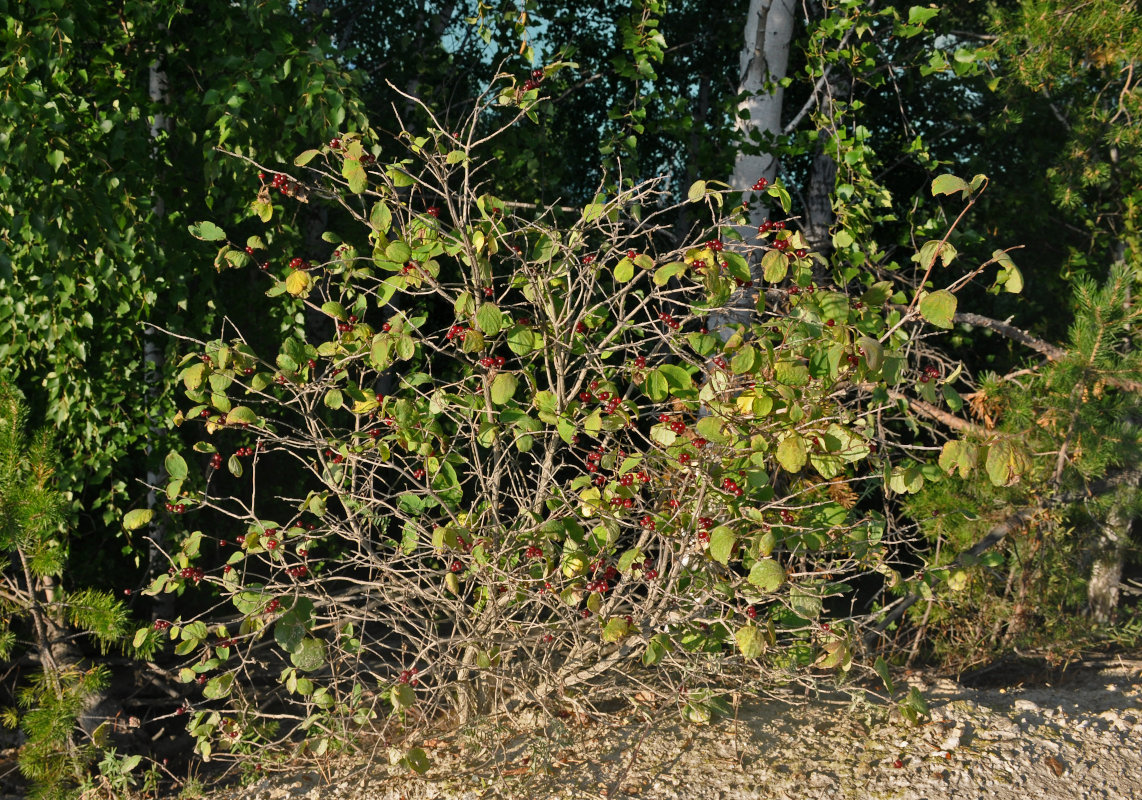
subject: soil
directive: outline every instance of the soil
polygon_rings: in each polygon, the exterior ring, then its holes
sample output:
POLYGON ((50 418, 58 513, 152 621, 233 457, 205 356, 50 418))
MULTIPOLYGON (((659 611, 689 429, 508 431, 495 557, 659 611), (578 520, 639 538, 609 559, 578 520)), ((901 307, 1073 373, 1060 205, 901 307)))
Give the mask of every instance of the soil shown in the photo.
POLYGON ((414 774, 383 750, 323 774, 307 772, 269 776, 245 789, 218 790, 205 800, 587 800, 629 797, 647 800, 782 800, 995 798, 999 800, 1073 800, 1077 798, 1127 800, 1142 798, 1142 656, 1140 652, 1054 668, 1041 659, 1010 659, 952 680, 920 672, 906 678, 926 694, 931 715, 915 725, 875 698, 788 697, 740 702, 732 714, 700 726, 683 721, 673 706, 634 706, 609 714, 527 717, 486 721, 429 740, 426 748, 433 765, 423 777, 414 774))

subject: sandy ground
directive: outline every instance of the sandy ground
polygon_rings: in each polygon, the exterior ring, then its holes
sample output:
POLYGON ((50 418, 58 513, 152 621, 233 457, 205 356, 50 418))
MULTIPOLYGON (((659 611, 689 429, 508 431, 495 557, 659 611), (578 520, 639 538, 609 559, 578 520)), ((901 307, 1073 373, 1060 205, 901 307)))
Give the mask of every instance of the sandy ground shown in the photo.
POLYGON ((932 716, 920 725, 912 725, 881 704, 799 699, 742 702, 733 715, 699 726, 682 721, 674 707, 638 707, 607 715, 488 721, 430 740, 427 749, 434 765, 423 778, 390 763, 387 751, 324 775, 312 772, 269 776, 251 787, 216 792, 209 800, 429 800, 642 798, 648 800, 782 799, 815 800, 891 798, 922 800, 993 798, 1000 800, 1142 800, 1142 659, 1114 658, 1051 669, 1035 661, 1011 661, 953 682, 920 673, 908 679, 926 693, 932 716))

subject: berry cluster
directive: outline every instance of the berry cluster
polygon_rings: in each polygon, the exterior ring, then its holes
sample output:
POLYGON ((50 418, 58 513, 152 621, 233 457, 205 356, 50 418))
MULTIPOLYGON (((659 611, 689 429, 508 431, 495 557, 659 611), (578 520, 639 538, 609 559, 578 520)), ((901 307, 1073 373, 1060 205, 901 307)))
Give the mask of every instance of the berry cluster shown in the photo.
POLYGON ((760 177, 755 183, 752 187, 752 191, 765 191, 768 186, 768 181, 765 177, 760 177))
POLYGON ((541 548, 535 545, 529 545, 525 550, 525 557, 529 559, 537 559, 543 557, 543 552, 541 548))
POLYGON ((402 270, 402 274, 408 274, 418 270, 420 266, 419 262, 415 260, 410 260, 403 265, 402 270))
POLYGON ((759 235, 765 234, 772 230, 778 231, 786 229, 785 222, 781 221, 765 221, 758 227, 759 235))
MULTIPOLYGON (((355 315, 350 315, 346 321, 339 321, 337 324, 337 331, 341 333, 349 332, 358 321, 358 317, 355 315)), ((310 364, 311 368, 316 365, 314 363, 311 359, 310 364)))
POLYGON ((705 242, 705 247, 715 252, 722 252, 724 247, 723 243, 719 240, 709 240, 705 242))
POLYGON ((678 330, 680 327, 680 323, 669 313, 661 312, 658 317, 660 321, 664 322, 667 326, 673 330, 678 330))
POLYGON ((684 433, 686 429, 685 423, 678 419, 673 419, 669 414, 663 413, 658 416, 659 423, 667 424, 671 431, 678 435, 680 435, 684 433))
POLYGON ((402 670, 398 679, 398 683, 414 686, 418 686, 418 680, 416 676, 418 675, 418 669, 414 667, 414 668, 402 670))
POLYGON ((932 380, 938 379, 940 375, 940 371, 938 367, 932 365, 928 365, 924 369, 920 379, 921 383, 927 383, 932 380))
POLYGON ((481 367, 490 368, 494 367, 501 368, 506 364, 506 359, 503 357, 489 357, 480 358, 479 363, 481 367))
POLYGON ((277 612, 280 608, 281 604, 279 600, 275 598, 268 603, 265 608, 265 613, 270 614, 277 612))
POLYGON ((182 578, 192 580, 197 583, 204 578, 204 573, 203 569, 196 567, 185 567, 178 572, 182 578))
POLYGON ((171 621, 167 621, 162 619, 156 619, 153 624, 153 629, 157 631, 161 631, 169 629, 172 625, 171 621))
POLYGON ((450 568, 450 572, 456 573, 460 572, 463 568, 463 564, 458 558, 451 563, 450 568))
POLYGON ((459 325, 452 325, 446 335, 446 339, 450 341, 458 337, 462 340, 466 337, 467 329, 459 325))
POLYGON ((741 498, 743 491, 735 480, 727 477, 722 481, 722 489, 735 496, 741 498))
POLYGON ((435 218, 439 218, 441 209, 437 206, 433 205, 434 206, 430 206, 426 209, 426 213, 435 218))
POLYGON ((295 578, 300 578, 305 577, 308 573, 308 567, 304 564, 289 568, 287 571, 289 575, 295 578))
POLYGON ((237 457, 247 457, 252 456, 254 452, 253 448, 246 446, 242 446, 237 449, 234 454, 237 457))
POLYGON ((310 262, 300 257, 293 257, 289 262, 288 266, 292 269, 297 270, 308 270, 311 266, 310 262))
POLYGON ((524 91, 530 91, 539 87, 544 77, 544 71, 541 69, 536 69, 531 72, 530 78, 524 83, 524 91))
POLYGON ((330 459, 334 464, 338 464, 342 463, 344 459, 343 455, 327 448, 324 452, 325 458, 330 459))
MULTIPOLYGON (((282 195, 289 196, 295 196, 300 188, 300 184, 291 178, 283 174, 274 174, 272 179, 271 188, 279 190, 282 195)), ((264 180, 264 174, 259 172, 259 178, 264 180)))
POLYGON ((643 577, 645 581, 654 581, 659 575, 658 571, 652 567, 653 562, 650 558, 646 558, 642 563, 643 577))
POLYGON ((185 504, 181 503, 173 504, 168 502, 165 503, 165 507, 168 512, 181 514, 185 512, 186 508, 185 504))

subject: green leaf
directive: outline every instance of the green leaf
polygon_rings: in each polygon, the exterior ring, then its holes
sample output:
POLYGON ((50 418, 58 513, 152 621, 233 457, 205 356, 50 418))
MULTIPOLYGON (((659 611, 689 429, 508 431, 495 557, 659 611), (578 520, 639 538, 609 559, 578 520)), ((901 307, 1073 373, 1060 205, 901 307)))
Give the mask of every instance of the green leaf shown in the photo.
POLYGON ((517 389, 518 383, 517 379, 513 373, 501 372, 494 377, 490 389, 490 394, 493 404, 498 405, 504 405, 513 397, 517 389))
POLYGON ((874 670, 881 679, 886 689, 890 695, 894 693, 894 686, 887 661, 882 656, 878 656, 874 663, 874 670))
POLYGON ((692 392, 693 390, 693 384, 691 375, 684 368, 671 364, 665 364, 656 368, 656 372, 660 373, 666 381, 671 394, 680 397, 692 392))
POLYGON ((370 216, 370 226, 381 234, 387 234, 391 228, 392 222, 392 215, 390 210, 384 201, 378 201, 373 207, 370 216))
POLYGON ((237 424, 250 425, 258 424, 259 418, 250 408, 243 406, 235 406, 227 413, 226 422, 229 425, 237 424))
POLYGON ((940 195, 950 195, 958 192, 962 192, 965 199, 970 191, 970 187, 966 182, 954 175, 950 174, 943 174, 932 180, 931 190, 933 196, 940 195))
POLYGON ((295 158, 294 163, 295 166, 304 166, 320 153, 320 150, 316 149, 310 149, 303 152, 295 158))
POLYGON ((655 285, 660 287, 669 282, 672 278, 685 272, 687 268, 686 264, 682 262, 673 262, 660 267, 656 270, 653 277, 653 281, 655 285))
POLYGON ((1019 482, 1022 474, 1028 466, 1028 460, 1022 451, 1015 442, 1009 439, 1002 439, 990 445, 988 449, 985 466, 989 478, 994 486, 1009 486, 1019 482))
POLYGON ((996 249, 993 253, 992 257, 1001 267, 996 279, 996 284, 1002 284, 1004 291, 1011 293, 1020 293, 1024 285, 1022 274, 1011 258, 1005 251, 996 249))
POLYGON ((776 560, 769 558, 764 558, 754 563, 750 570, 747 581, 764 593, 774 593, 784 582, 786 577, 784 568, 776 560))
POLYGON ((359 159, 355 158, 346 158, 343 163, 341 173, 348 183, 349 191, 355 194, 359 194, 363 192, 367 189, 368 181, 366 170, 359 159))
POLYGON ((630 629, 630 625, 624 617, 614 617, 607 621, 602 632, 601 637, 604 642, 613 643, 619 641, 627 635, 630 629))
POLYGON ((787 472, 797 473, 805 466, 808 456, 804 438, 796 433, 791 433, 778 444, 776 455, 778 462, 787 472))
POLYGON ((400 683, 393 687, 390 694, 390 699, 395 709, 400 710, 412 707, 416 701, 415 691, 406 683, 400 683))
POLYGON ((623 257, 614 268, 613 272, 615 281, 621 283, 625 283, 631 280, 634 275, 634 263, 629 257, 623 257))
POLYGON ((219 241, 225 239, 225 233, 221 228, 212 222, 208 221, 203 221, 188 226, 188 230, 192 236, 203 241, 219 241))
POLYGON ((508 330, 507 341, 509 349, 514 353, 518 355, 526 355, 541 347, 541 340, 528 326, 514 326, 508 330))
POLYGON ((729 561, 736 543, 736 536, 728 526, 718 526, 711 531, 708 552, 711 558, 721 564, 727 565, 729 561))
POLYGON ((764 653, 766 646, 766 640, 757 626, 751 624, 740 628, 734 635, 735 643, 742 656, 748 659, 756 659, 764 653))
POLYGON ((219 699, 229 695, 234 681, 234 676, 231 672, 212 677, 206 684, 203 689, 203 695, 208 699, 219 699))
POLYGON ((181 455, 176 452, 172 451, 165 457, 164 466, 169 477, 176 480, 180 480, 185 479, 188 475, 188 467, 181 455))
POLYGON ((154 515, 154 511, 150 509, 135 509, 128 512, 123 519, 123 527, 129 531, 136 530, 150 523, 154 515))
POLYGON ((766 252, 762 259, 763 278, 766 282, 773 283, 777 283, 785 279, 788 271, 788 265, 789 261, 784 252, 774 249, 766 252))
POLYGON ((923 488, 925 481, 922 471, 918 465, 914 465, 906 467, 898 466, 893 469, 889 476, 888 489, 892 492, 899 494, 914 494, 923 488))
POLYGON ((805 619, 815 619, 822 612, 823 602, 819 597, 795 585, 790 592, 790 603, 793 610, 797 615, 805 619))
POLYGON ((303 671, 310 672, 320 669, 325 664, 325 646, 322 641, 314 638, 305 638, 300 642, 295 650, 291 653, 290 660, 295 667, 303 671))
POLYGON ((883 363, 883 348, 878 340, 867 336, 863 336, 858 339, 857 344, 863 354, 867 368, 872 371, 878 371, 883 363))
POLYGON ((412 251, 408 244, 402 241, 396 241, 389 244, 385 249, 385 256, 388 260, 399 264, 403 264, 411 259, 412 251))
POLYGON ((333 301, 327 301, 322 304, 321 309, 323 313, 342 321, 347 319, 348 315, 345 309, 340 303, 333 301))
POLYGON ((698 180, 691 184, 688 190, 687 197, 690 202, 695 203, 703 199, 706 193, 706 182, 702 180, 698 180))
POLYGON ((663 401, 668 397, 669 389, 665 376, 660 372, 656 370, 648 372, 642 386, 643 393, 654 402, 658 403, 663 401))
POLYGON ((65 155, 63 151, 56 149, 49 152, 47 159, 48 163, 53 167, 53 171, 56 173, 65 162, 65 155))
POLYGON ((343 404, 343 396, 341 390, 333 387, 324 397, 324 404, 329 408, 335 410, 341 408, 343 404))
POLYGON ((664 633, 659 633, 652 637, 648 643, 642 657, 642 661, 643 665, 649 667, 660 661, 665 655, 672 651, 673 648, 668 635, 664 633))
POLYGON ((421 748, 416 747, 408 750, 402 761, 407 767, 417 774, 422 775, 428 771, 431 765, 430 761, 425 751, 421 748))
POLYGON ((493 336, 499 333, 503 325, 504 318, 503 314, 496 304, 492 303, 482 303, 476 314, 476 322, 480 329, 488 336, 493 336))
POLYGON ((778 361, 774 366, 774 375, 777 382, 792 387, 798 387, 807 385, 810 378, 810 373, 806 365, 790 361, 778 361))
POLYGON ((957 306, 957 297, 946 290, 938 290, 924 295, 919 304, 919 310, 922 317, 933 326, 943 329, 952 329, 953 321, 957 306))

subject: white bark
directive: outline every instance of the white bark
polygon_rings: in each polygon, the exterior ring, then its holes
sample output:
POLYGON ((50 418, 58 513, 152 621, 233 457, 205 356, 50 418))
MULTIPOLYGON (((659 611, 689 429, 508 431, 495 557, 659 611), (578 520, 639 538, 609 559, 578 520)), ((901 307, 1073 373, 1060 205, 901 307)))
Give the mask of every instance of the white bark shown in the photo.
MULTIPOLYGON (((784 90, 779 83, 786 75, 794 24, 794 6, 792 0, 750 0, 743 46, 740 61, 738 118, 735 124, 740 144, 729 183, 732 189, 748 193, 760 177, 772 182, 777 175, 777 156, 767 152, 753 153, 757 142, 781 135, 784 90)), ((732 335, 735 326, 748 323, 754 307, 753 291, 739 290, 730 298, 725 309, 709 316, 708 328, 724 342, 732 335)), ((768 208, 765 203, 756 200, 750 204, 748 223, 737 230, 747 242, 757 236, 757 227, 768 218, 768 208)), ((753 264, 754 280, 760 280, 759 265, 753 264)))
MULTIPOLYGON (((750 0, 743 48, 740 60, 738 119, 736 123, 739 140, 744 143, 760 141, 781 135, 784 92, 779 82, 786 77, 791 43, 795 22, 793 0, 750 0)), ((776 176, 778 163, 774 155, 764 152, 753 154, 739 150, 729 183, 734 190, 748 191, 761 176, 772 182, 776 176)), ((752 235, 768 215, 768 209, 762 203, 754 203, 751 209, 749 234, 743 229, 743 235, 752 235)))

